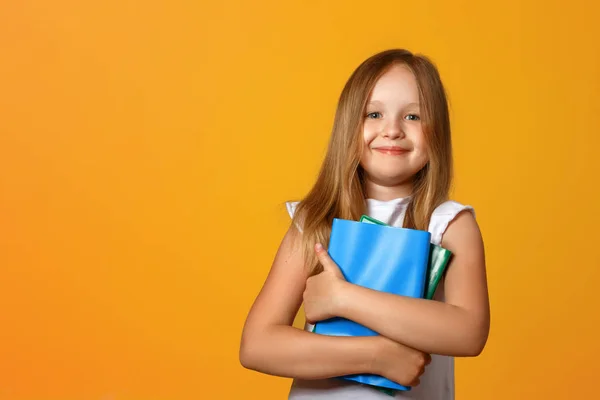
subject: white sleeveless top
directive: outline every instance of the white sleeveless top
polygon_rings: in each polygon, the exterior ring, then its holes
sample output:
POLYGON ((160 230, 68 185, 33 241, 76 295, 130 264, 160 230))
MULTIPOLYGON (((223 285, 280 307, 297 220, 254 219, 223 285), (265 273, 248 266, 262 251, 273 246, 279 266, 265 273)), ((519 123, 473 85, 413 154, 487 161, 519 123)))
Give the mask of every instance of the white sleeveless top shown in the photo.
MULTIPOLYGON (((391 396, 364 385, 339 379, 311 380, 301 380, 295 379, 291 387, 288 399, 295 400, 326 400, 389 400, 391 396)), ((420 378, 420 384, 409 391, 398 391, 394 398, 398 399, 439 400, 453 400, 455 395, 454 384, 454 357, 442 356, 433 354, 431 363, 426 367, 424 374, 420 378)), ((373 199, 367 199, 367 215, 392 226, 402 227, 409 198, 399 198, 387 201, 381 201, 373 199)), ((474 214, 473 207, 453 201, 447 201, 435 209, 432 215, 428 229, 431 234, 431 242, 439 245, 446 229, 449 224, 461 211, 468 210, 474 214)), ((444 301, 444 282, 442 279, 434 296, 435 300, 444 301)), ((298 202, 287 202, 286 206, 289 214, 293 216, 298 202)), ((311 331, 314 326, 306 324, 305 329, 311 331)))

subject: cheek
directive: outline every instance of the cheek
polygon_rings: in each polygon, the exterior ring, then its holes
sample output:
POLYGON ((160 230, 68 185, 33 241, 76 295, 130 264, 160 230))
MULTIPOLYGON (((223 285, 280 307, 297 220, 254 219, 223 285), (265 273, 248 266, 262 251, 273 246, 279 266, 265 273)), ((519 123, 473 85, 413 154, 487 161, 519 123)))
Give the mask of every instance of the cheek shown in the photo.
POLYGON ((419 131, 415 132, 415 134, 413 137, 413 144, 418 151, 422 152, 427 152, 428 148, 427 142, 423 133, 419 130, 419 131))
POLYGON ((425 137, 423 133, 419 131, 416 131, 412 138, 412 142, 414 147, 416 157, 418 160, 419 164, 423 164, 427 163, 429 159, 428 144, 425 137))
POLYGON ((418 148, 418 152, 420 163, 424 166, 429 160, 429 154, 427 142, 423 140, 419 142, 418 148))
POLYGON ((361 163, 368 163, 371 157, 370 150, 370 146, 374 139, 377 137, 376 130, 372 124, 365 123, 363 126, 363 137, 362 135, 363 142, 362 146, 363 148, 361 156, 361 163))
POLYGON ((368 146, 377 136, 377 131, 373 125, 374 124, 364 124, 363 129, 363 139, 364 143, 368 146))

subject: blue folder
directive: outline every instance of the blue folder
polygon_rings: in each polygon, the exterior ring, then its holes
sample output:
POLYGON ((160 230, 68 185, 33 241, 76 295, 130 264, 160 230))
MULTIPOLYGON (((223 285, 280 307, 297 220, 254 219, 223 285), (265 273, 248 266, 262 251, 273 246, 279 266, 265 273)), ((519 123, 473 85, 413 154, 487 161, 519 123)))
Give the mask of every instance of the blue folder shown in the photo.
MULTIPOLYGON (((430 251, 431 234, 425 231, 358 222, 335 218, 333 222, 328 249, 329 255, 340 268, 346 280, 351 283, 376 290, 409 297, 423 298, 430 251)), ((324 335, 341 336, 373 336, 379 333, 347 319, 336 317, 315 323, 313 332, 324 335)), ((404 386, 380 376, 369 374, 346 375, 340 378, 378 387, 396 390, 410 390, 410 387, 404 386)))

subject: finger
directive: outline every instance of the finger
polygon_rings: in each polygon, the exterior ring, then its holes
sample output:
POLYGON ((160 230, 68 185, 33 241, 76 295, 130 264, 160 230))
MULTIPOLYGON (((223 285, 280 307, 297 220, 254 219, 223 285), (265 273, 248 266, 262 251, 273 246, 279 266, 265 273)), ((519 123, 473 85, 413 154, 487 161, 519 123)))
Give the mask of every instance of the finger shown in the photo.
POLYGON ((432 358, 430 354, 426 354, 425 359, 425 365, 429 365, 431 363, 432 359, 432 358))
POLYGON ((317 258, 322 265, 325 270, 334 271, 338 275, 342 276, 341 270, 339 268, 331 258, 328 253, 326 249, 318 242, 315 246, 315 250, 317 254, 317 258))
POLYGON ((327 256, 327 253, 321 243, 316 243, 314 247, 314 248, 316 252, 319 257, 327 256))
POLYGON ((315 248, 316 253, 319 261, 323 266, 325 268, 331 268, 332 261, 327 252, 324 248, 320 243, 316 243, 315 248))

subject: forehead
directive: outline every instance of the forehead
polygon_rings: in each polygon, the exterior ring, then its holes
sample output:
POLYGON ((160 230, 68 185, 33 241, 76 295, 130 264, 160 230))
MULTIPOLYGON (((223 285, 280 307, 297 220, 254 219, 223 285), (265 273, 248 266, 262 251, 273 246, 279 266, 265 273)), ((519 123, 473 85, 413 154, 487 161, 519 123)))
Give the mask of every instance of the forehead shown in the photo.
POLYGON ((368 100, 373 103, 377 102, 393 104, 418 103, 419 99, 419 94, 418 85, 415 76, 409 68, 403 65, 394 65, 383 74, 377 81, 368 100))

